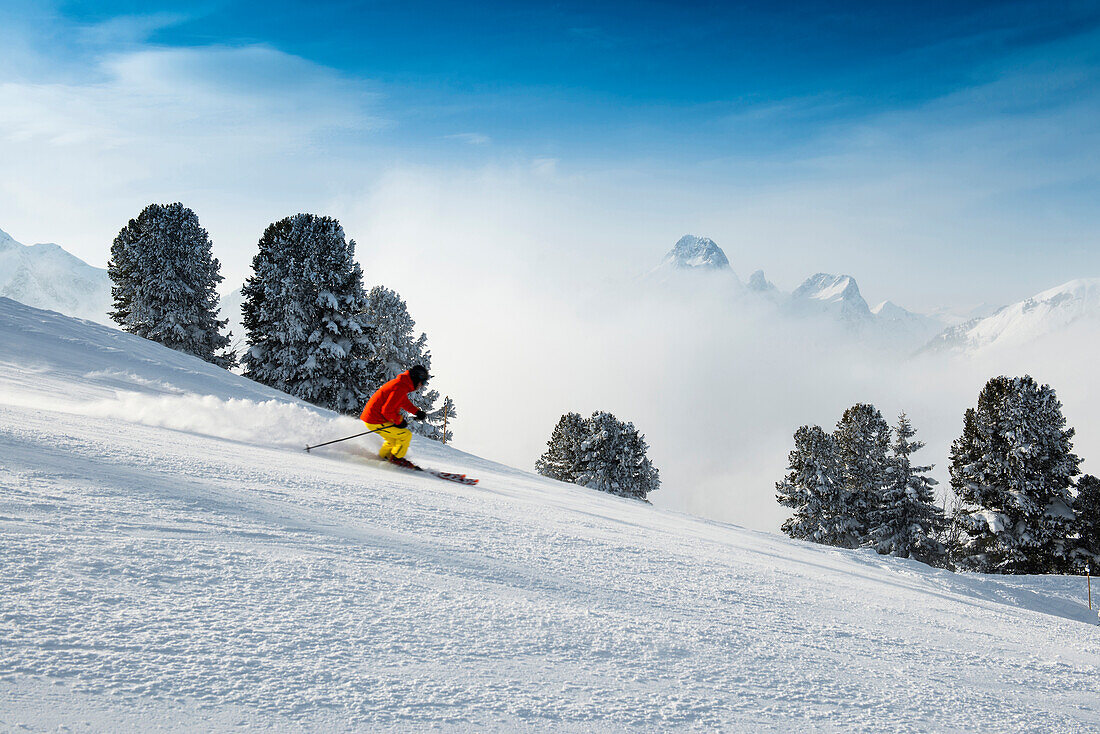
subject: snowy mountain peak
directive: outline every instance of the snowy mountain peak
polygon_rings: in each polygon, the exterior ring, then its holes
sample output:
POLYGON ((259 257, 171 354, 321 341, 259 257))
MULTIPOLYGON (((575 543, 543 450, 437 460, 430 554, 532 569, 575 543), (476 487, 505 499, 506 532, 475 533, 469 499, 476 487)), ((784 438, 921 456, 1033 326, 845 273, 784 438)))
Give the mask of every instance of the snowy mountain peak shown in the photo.
POLYGON ((848 325, 861 327, 874 318, 855 281, 851 276, 817 273, 809 278, 792 293, 791 300, 793 307, 797 309, 829 313, 848 325))
POLYGON ((719 246, 710 238, 685 235, 678 240, 674 247, 665 257, 664 264, 670 266, 683 269, 702 269, 711 270, 730 269, 730 264, 725 254, 719 246))
POLYGON ((813 300, 833 303, 838 302, 854 302, 858 300, 866 307, 866 303, 862 298, 857 283, 850 275, 835 275, 823 273, 818 273, 808 278, 793 292, 792 296, 798 299, 813 300))
POLYGON ((750 277, 747 286, 750 291, 761 292, 769 292, 778 290, 774 284, 768 281, 763 270, 756 270, 750 277))

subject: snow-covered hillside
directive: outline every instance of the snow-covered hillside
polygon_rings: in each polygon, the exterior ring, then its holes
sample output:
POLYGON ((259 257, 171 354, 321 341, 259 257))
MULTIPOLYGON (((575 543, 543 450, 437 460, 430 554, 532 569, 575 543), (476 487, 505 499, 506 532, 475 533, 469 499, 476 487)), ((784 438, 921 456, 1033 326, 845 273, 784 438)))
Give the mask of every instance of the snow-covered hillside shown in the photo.
POLYGON ((111 304, 111 283, 106 270, 91 266, 66 251, 58 245, 50 243, 27 246, 21 244, 0 230, 0 295, 35 307, 54 310, 67 315, 93 320, 105 324, 110 323, 107 315, 111 304))
POLYGON ((417 438, 411 456, 424 464, 469 472, 482 480, 472 489, 381 466, 368 458, 374 444, 366 437, 306 455, 303 443, 354 433, 362 424, 309 406, 192 358, 124 333, 0 299, 0 665, 0 729, 421 731, 426 730, 702 730, 1081 731, 1100 728, 1100 634, 1078 578, 999 578, 954 574, 865 552, 846 552, 703 520, 551 481, 417 438))
POLYGON ((975 355, 1003 348, 1024 346, 1046 336, 1058 333, 1070 326, 1095 326, 1100 331, 1100 278, 1077 279, 1045 291, 1025 300, 1003 308, 991 315, 973 319, 944 331, 928 344, 925 351, 954 351, 975 355))

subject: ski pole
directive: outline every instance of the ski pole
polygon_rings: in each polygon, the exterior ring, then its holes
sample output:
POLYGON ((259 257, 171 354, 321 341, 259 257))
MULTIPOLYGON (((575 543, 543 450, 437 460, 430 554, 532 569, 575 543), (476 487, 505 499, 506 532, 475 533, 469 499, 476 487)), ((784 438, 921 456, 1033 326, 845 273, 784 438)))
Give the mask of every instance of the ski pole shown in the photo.
POLYGON ((337 439, 312 446, 306 446, 305 449, 308 453, 313 449, 339 442, 345 441, 350 439, 377 432, 393 426, 393 424, 388 424, 372 430, 346 437, 337 439))

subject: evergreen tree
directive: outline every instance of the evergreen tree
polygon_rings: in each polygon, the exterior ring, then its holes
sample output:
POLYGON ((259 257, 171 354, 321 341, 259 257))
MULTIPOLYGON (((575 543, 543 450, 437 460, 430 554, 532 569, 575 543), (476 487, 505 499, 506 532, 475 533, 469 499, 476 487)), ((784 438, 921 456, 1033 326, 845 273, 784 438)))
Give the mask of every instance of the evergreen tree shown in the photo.
MULTIPOLYGON (((420 364, 431 371, 431 354, 427 344, 427 336, 423 333, 416 335, 414 321, 408 311, 405 301, 394 291, 380 285, 371 289, 367 296, 364 313, 371 326, 372 340, 368 371, 370 376, 368 395, 388 381, 415 365, 420 364)), ((456 417, 455 405, 448 397, 443 406, 435 407, 441 395, 425 385, 420 387, 411 399, 428 414, 423 422, 410 422, 409 427, 415 432, 435 440, 443 440, 443 415, 446 406, 448 426, 447 441, 454 435, 449 422, 456 417)))
POLYGON ((1077 482, 1078 494, 1074 501, 1073 548, 1073 558, 1078 571, 1088 565, 1095 574, 1100 568, 1100 479, 1091 475, 1084 475, 1077 482))
POLYGON ((794 509, 794 514, 783 523, 781 530, 792 538, 808 540, 823 544, 850 547, 857 528, 848 513, 847 503, 841 483, 841 470, 833 437, 818 426, 801 426, 794 434, 795 446, 789 455, 789 472, 784 479, 776 484, 777 500, 780 504, 794 509))
POLYGON ((587 434, 587 424, 579 413, 571 412, 561 416, 547 443, 547 451, 536 461, 535 468, 539 474, 560 481, 576 483, 580 462, 582 443, 587 434))
MULTIPOLYGON (((962 435, 953 442, 949 454, 949 472, 952 491, 955 497, 948 520, 947 547, 950 558, 958 567, 970 570, 987 570, 987 564, 980 561, 988 560, 987 556, 978 557, 978 545, 973 545, 970 530, 973 521, 985 517, 972 514, 974 510, 980 507, 980 496, 988 495, 977 485, 970 487, 966 476, 979 465, 988 443, 987 437, 979 433, 977 413, 973 408, 967 408, 964 414, 962 435), (968 556, 975 556, 971 561, 968 556)), ((999 518, 993 518, 995 530, 1001 527, 999 518)), ((985 545, 989 537, 980 544, 985 545)))
POLYGON ((881 504, 873 514, 873 524, 869 535, 872 544, 879 553, 918 560, 931 565, 943 565, 946 549, 938 539, 943 528, 943 515, 936 502, 933 487, 938 483, 927 474, 934 466, 913 466, 910 455, 924 447, 924 442, 913 440, 917 432, 903 412, 899 417, 888 462, 888 480, 883 492, 881 504))
POLYGON ((536 461, 536 470, 544 476, 617 495, 642 499, 660 487, 659 473, 647 456, 648 446, 643 435, 639 433, 633 424, 619 421, 613 414, 597 411, 588 420, 571 411, 560 418, 547 444, 547 451, 536 461))
POLYGON ((622 446, 616 467, 619 476, 618 483, 623 489, 622 495, 646 500, 649 493, 657 490, 660 485, 659 472, 647 456, 649 446, 644 437, 631 422, 621 423, 622 446))
POLYGON ((596 412, 586 421, 586 434, 580 445, 580 454, 575 484, 621 496, 645 499, 648 493, 657 490, 660 484, 658 471, 646 457, 647 445, 632 423, 622 423, 612 413, 596 412))
POLYGON ((889 476, 890 428, 881 414, 873 405, 859 403, 846 410, 833 434, 840 471, 845 509, 843 513, 851 520, 850 532, 836 540, 841 547, 854 548, 868 541, 868 534, 874 521, 874 515, 882 503, 882 498, 889 476))
POLYGON ((317 405, 345 413, 357 413, 370 395, 369 357, 372 350, 371 333, 365 316, 366 298, 362 282, 362 271, 354 259, 354 240, 347 241, 338 220, 310 214, 298 214, 268 225, 259 242, 259 250, 253 260, 253 272, 243 287, 243 322, 250 347, 243 358, 246 376, 317 405))
POLYGON ((1080 459, 1072 453, 1073 428, 1067 428, 1054 390, 1047 385, 1039 386, 1030 376, 1011 378, 1002 376, 991 379, 980 392, 977 408, 966 410, 963 433, 952 445, 950 471, 952 487, 963 505, 954 519, 961 531, 959 546, 953 550, 961 567, 983 572, 1018 573, 1048 573, 1062 571, 1069 563, 1066 541, 1073 518, 1071 488, 1073 479, 1079 472, 1080 459))
POLYGON ((164 208, 157 205, 149 205, 135 219, 131 219, 116 237, 111 246, 108 274, 112 281, 112 309, 108 315, 124 330, 130 331, 131 310, 144 279, 138 268, 139 254, 148 247, 138 244, 150 242, 153 238, 145 233, 145 229, 151 229, 150 220, 158 217, 158 210, 164 208))
POLYGON ((235 367, 236 359, 229 347, 229 337, 221 333, 229 319, 219 320, 217 286, 222 280, 219 261, 212 256, 212 244, 206 230, 201 227, 195 212, 179 203, 166 205, 152 204, 146 207, 119 232, 112 245, 108 273, 112 280, 113 309, 110 315, 124 330, 226 368, 235 367))
POLYGON ((430 365, 422 361, 427 339, 422 333, 419 338, 415 334, 415 322, 408 312, 406 304, 396 292, 380 285, 372 288, 367 295, 364 313, 371 324, 373 335, 372 351, 369 357, 370 385, 372 391, 418 363, 430 369, 430 365))

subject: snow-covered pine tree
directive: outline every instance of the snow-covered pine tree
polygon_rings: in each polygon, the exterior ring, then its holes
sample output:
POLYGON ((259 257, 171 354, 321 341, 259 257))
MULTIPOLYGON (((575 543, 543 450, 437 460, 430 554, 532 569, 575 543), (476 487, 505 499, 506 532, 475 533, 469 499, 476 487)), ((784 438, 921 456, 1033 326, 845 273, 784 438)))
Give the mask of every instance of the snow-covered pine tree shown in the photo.
POLYGON ((846 410, 833 433, 840 470, 841 483, 847 516, 852 520, 851 533, 838 539, 837 546, 855 548, 867 541, 874 514, 881 505, 883 491, 888 481, 888 455, 891 440, 890 429, 882 415, 873 405, 860 403, 846 410))
POLYGON ((621 496, 645 499, 649 493, 659 488, 659 473, 646 456, 648 446, 633 424, 621 422, 611 413, 597 411, 585 421, 584 437, 579 446, 579 458, 575 475, 575 484, 621 496))
POLYGON ((131 305, 137 295, 138 287, 142 280, 137 264, 139 249, 137 243, 153 239, 143 233, 148 226, 148 221, 156 216, 155 205, 150 205, 140 213, 138 217, 130 220, 126 226, 121 230, 112 243, 108 265, 108 274, 112 281, 112 309, 109 313, 110 318, 126 330, 130 321, 131 305))
POLYGON ((363 313, 366 303, 361 269, 354 259, 354 240, 347 240, 337 219, 309 214, 298 214, 268 225, 259 242, 259 251, 253 259, 253 272, 243 287, 243 322, 250 347, 243 358, 246 376, 320 406, 346 413, 358 413, 369 396, 370 378, 368 358, 372 350, 371 333, 363 313))
POLYGON ((547 449, 535 464, 535 469, 541 475, 561 481, 575 483, 579 467, 581 452, 581 445, 587 436, 587 425, 581 414, 570 412, 561 416, 547 443, 547 449))
MULTIPOLYGON (((977 414, 975 408, 967 408, 964 414, 962 435, 952 442, 949 457, 949 474, 954 498, 951 511, 947 518, 948 531, 945 535, 945 542, 951 562, 959 568, 985 570, 987 557, 981 556, 977 546, 973 546, 969 530, 974 520, 985 516, 973 516, 973 510, 979 508, 981 499, 987 494, 978 484, 971 488, 968 476, 972 468, 978 467, 988 445, 988 436, 979 432, 977 414), (960 493, 965 484, 965 490, 960 493)), ((993 528, 1000 529, 1000 521, 996 518, 993 528)))
POLYGON ((618 495, 625 495, 627 488, 621 484, 618 469, 618 459, 624 445, 623 425, 613 414, 597 410, 587 419, 585 436, 581 443, 579 462, 576 481, 578 485, 618 495))
POLYGON ((927 475, 934 466, 913 466, 910 455, 924 447, 924 443, 913 439, 917 433, 905 413, 901 413, 894 431, 894 440, 888 460, 888 480, 883 492, 881 504, 872 515, 872 525, 869 535, 871 544, 881 554, 914 559, 932 565, 943 566, 947 551, 938 539, 943 529, 943 514, 936 502, 933 487, 938 483, 927 475))
POLYGON ((789 455, 789 473, 776 486, 778 503, 794 510, 794 514, 781 525, 782 531, 792 538, 807 540, 823 544, 850 547, 857 528, 849 515, 841 482, 841 470, 833 437, 817 425, 799 427, 794 435, 795 446, 789 455))
POLYGON ((638 431, 632 422, 621 423, 621 434, 623 438, 623 444, 618 463, 619 483, 624 489, 623 495, 647 501, 648 494, 660 488, 659 471, 647 457, 648 445, 643 434, 638 431))
POLYGON ((222 280, 219 261, 212 256, 212 242, 193 211, 177 202, 169 205, 152 204, 146 207, 119 232, 112 245, 108 272, 112 280, 113 309, 110 315, 124 330, 226 368, 235 367, 236 359, 229 347, 229 337, 221 333, 229 319, 219 320, 217 286, 222 280))
MULTIPOLYGON (((373 346, 368 360, 370 378, 368 395, 389 380, 417 364, 431 370, 431 353, 428 347, 426 334, 415 335, 415 322, 409 313, 405 301, 394 291, 380 285, 369 290, 364 313, 371 326, 373 346)), ((428 414, 426 420, 409 422, 409 428, 419 434, 434 440, 443 440, 444 405, 435 406, 440 397, 438 391, 422 386, 412 397, 413 402, 428 414)), ((451 440, 453 433, 451 421, 456 415, 454 403, 448 397, 447 410, 447 441, 451 440)))
POLYGON ((1093 573, 1100 573, 1100 479, 1091 475, 1083 475, 1077 482, 1078 494, 1074 501, 1073 549, 1072 553, 1076 570, 1083 571, 1085 566, 1089 566, 1093 573))
MULTIPOLYGON (((422 353, 420 341, 415 334, 415 322, 408 312, 406 304, 396 292, 378 284, 368 292, 364 314, 369 320, 373 334, 373 347, 369 357, 370 382, 371 392, 421 361, 422 353)), ((423 364, 428 369, 431 365, 423 364)))
POLYGON ((980 393, 977 408, 966 410, 963 434, 952 444, 950 472, 952 488, 963 504, 953 520, 961 530, 959 547, 953 549, 958 565, 974 571, 1004 573, 1049 573, 1062 571, 1069 566, 1067 539, 1073 519, 1071 489, 1073 478, 1078 475, 1080 459, 1072 453, 1073 428, 1067 428, 1054 390, 1048 385, 1039 385, 1029 376, 1011 378, 1002 376, 991 379, 980 393))

